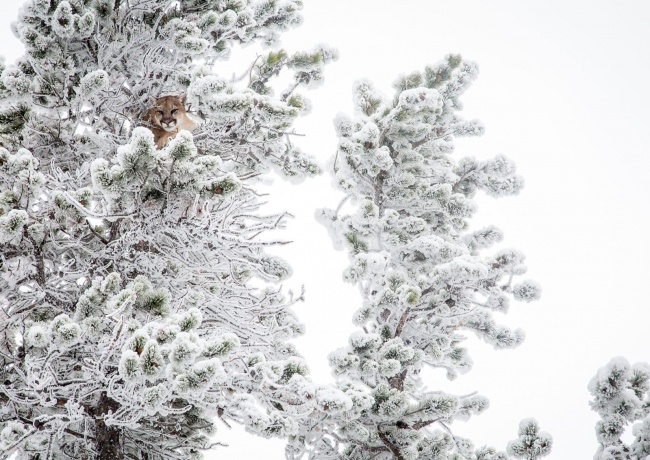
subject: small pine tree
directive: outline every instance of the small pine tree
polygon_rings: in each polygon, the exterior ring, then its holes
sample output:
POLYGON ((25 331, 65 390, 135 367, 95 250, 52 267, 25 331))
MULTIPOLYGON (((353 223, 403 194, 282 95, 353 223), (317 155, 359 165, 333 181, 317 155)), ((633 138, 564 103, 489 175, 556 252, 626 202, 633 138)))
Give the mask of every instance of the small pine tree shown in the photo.
MULTIPOLYGON (((453 157, 453 139, 458 136, 476 136, 484 132, 480 122, 463 120, 459 115, 462 105, 459 98, 477 76, 477 66, 454 55, 439 63, 397 79, 394 98, 383 97, 368 81, 359 82, 354 89, 355 118, 339 115, 334 124, 340 141, 333 165, 335 186, 347 195, 337 209, 322 209, 316 215, 329 229, 336 246, 348 250, 350 261, 343 278, 359 287, 364 301, 352 317, 359 330, 350 337, 348 346, 329 354, 339 393, 320 408, 320 425, 291 443, 287 453, 297 459, 309 450, 310 458, 383 459, 507 459, 508 455, 490 448, 476 449, 470 440, 453 434, 447 424, 480 413, 488 407, 487 398, 477 395, 459 396, 426 389, 418 374, 425 367, 444 369, 450 379, 469 370, 472 362, 463 344, 462 331, 471 331, 497 349, 512 348, 522 343, 524 332, 497 325, 492 312, 507 312, 511 299, 531 301, 540 297, 540 288, 533 280, 514 281, 526 272, 523 253, 514 249, 487 250, 502 239, 502 232, 494 226, 470 231, 469 220, 477 209, 473 196, 480 190, 494 197, 518 194, 523 185, 513 162, 502 156, 484 161, 453 157)), ((548 454, 552 440, 530 419, 520 425, 520 438, 509 445, 509 453, 518 458, 535 459, 548 454)))
POLYGON ((299 179, 320 173, 317 163, 287 142, 287 130, 306 107, 306 100, 294 90, 322 81, 322 67, 336 55, 324 47, 291 55, 277 48, 258 58, 247 73, 249 81, 231 81, 217 75, 214 64, 227 58, 234 44, 258 42, 274 45, 280 32, 300 22, 299 0, 184 0, 162 3, 156 0, 27 0, 13 28, 28 52, 14 64, 0 68, 0 224, 0 458, 19 452, 19 458, 179 459, 196 458, 211 445, 215 418, 243 423, 249 431, 269 437, 296 433, 296 422, 282 410, 283 404, 299 408, 307 400, 287 386, 292 377, 306 374, 306 366, 287 340, 303 331, 289 306, 298 299, 272 286, 292 273, 286 262, 265 252, 265 247, 277 243, 265 234, 283 226, 284 214, 263 216, 251 179, 272 169, 288 178, 299 179), (193 134, 183 130, 165 147, 157 151, 150 130, 139 125, 151 97, 182 93, 203 123, 193 134), (277 98, 268 84, 284 68, 293 72, 295 82, 277 98))
POLYGON ((650 386, 650 364, 641 362, 631 365, 624 357, 615 357, 607 364, 599 369, 596 375, 589 383, 589 390, 593 397, 590 406, 601 418, 596 425, 596 434, 599 446, 593 460, 644 460, 650 455, 650 403, 648 399, 650 386), (632 432, 633 438, 632 443, 627 443, 622 439, 629 424, 635 422, 632 432))

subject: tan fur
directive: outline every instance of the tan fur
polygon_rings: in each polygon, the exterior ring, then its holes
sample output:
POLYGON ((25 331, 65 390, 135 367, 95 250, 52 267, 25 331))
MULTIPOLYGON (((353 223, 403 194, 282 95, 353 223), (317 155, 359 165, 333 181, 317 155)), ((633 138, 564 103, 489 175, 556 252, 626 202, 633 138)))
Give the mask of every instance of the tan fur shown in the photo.
POLYGON ((151 104, 153 107, 149 109, 143 118, 143 125, 150 129, 154 135, 154 141, 158 149, 162 148, 166 145, 170 138, 172 138, 182 129, 193 131, 198 127, 188 116, 185 110, 185 105, 186 95, 182 96, 166 96, 156 99, 151 97, 151 104))

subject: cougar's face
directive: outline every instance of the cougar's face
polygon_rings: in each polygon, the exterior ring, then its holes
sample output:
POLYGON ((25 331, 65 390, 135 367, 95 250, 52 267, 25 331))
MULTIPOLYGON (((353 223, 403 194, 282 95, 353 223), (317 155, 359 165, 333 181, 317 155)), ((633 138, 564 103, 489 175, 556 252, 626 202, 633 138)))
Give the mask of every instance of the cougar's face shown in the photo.
POLYGON ((157 100, 154 109, 153 117, 156 124, 160 126, 164 130, 169 132, 175 130, 178 123, 178 118, 184 114, 184 105, 178 97, 172 96, 167 96, 157 100))
POLYGON ((156 118, 159 124, 164 130, 168 131, 172 131, 176 127, 177 121, 176 117, 179 109, 170 109, 166 110, 163 108, 158 108, 156 118))

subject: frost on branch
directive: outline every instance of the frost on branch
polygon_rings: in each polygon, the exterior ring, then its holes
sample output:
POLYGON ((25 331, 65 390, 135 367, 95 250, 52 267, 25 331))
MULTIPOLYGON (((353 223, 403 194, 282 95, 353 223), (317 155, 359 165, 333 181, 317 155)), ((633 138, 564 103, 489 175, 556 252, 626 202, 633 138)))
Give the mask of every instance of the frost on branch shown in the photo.
POLYGON ((594 457, 595 460, 643 460, 650 454, 650 405, 648 391, 650 387, 650 365, 642 362, 631 365, 624 357, 615 357, 605 366, 601 367, 589 383, 588 388, 594 399, 590 402, 591 408, 598 413, 601 419, 596 423, 596 436, 599 443, 599 447, 594 457), (630 423, 634 423, 632 429, 633 441, 628 444, 623 438, 630 423))
POLYGON ((270 168, 295 181, 318 174, 322 171, 313 158, 285 139, 294 120, 309 111, 310 102, 301 94, 294 91, 301 86, 311 88, 323 80, 323 67, 337 58, 337 53, 328 47, 320 46, 309 52, 301 52, 290 55, 283 49, 271 51, 257 59, 250 70, 250 79, 247 89, 235 93, 231 84, 204 69, 196 69, 188 88, 188 100, 198 107, 198 114, 216 123, 205 123, 195 134, 200 149, 207 143, 219 142, 223 159, 236 159, 237 174, 244 176, 255 174, 270 168), (288 69, 294 73, 294 82, 277 97, 273 97, 273 88, 269 83, 284 69, 288 69))
POLYGON ((300 23, 301 2, 294 0, 184 0, 162 3, 157 0, 26 0, 12 29, 26 47, 26 55, 13 64, 0 63, 0 360, 0 457, 40 458, 195 459, 213 445, 217 423, 241 423, 250 431, 263 437, 297 435, 296 416, 316 404, 339 408, 344 390, 327 391, 308 382, 306 365, 288 340, 304 331, 290 307, 303 296, 286 295, 276 283, 291 276, 291 267, 281 258, 267 254, 265 247, 285 243, 269 232, 284 228, 285 213, 264 216, 253 178, 273 169, 293 181, 320 173, 317 163, 291 143, 292 122, 310 108, 300 90, 322 82, 324 66, 337 57, 327 46, 291 54, 275 48, 253 63, 239 82, 219 75, 215 63, 226 58, 237 43, 275 44, 281 32, 300 23), (151 132, 141 125, 151 97, 187 93, 190 113, 204 119, 199 130, 178 132, 164 149, 156 150, 151 132), (273 80, 283 69, 293 73, 293 84, 275 97, 273 80))
POLYGON ((518 459, 535 460, 550 454, 552 443, 552 438, 548 433, 539 431, 539 426, 535 419, 525 419, 520 422, 519 429, 519 438, 508 443, 507 449, 509 454, 518 459))
MULTIPOLYGON (((65 429, 70 433, 84 433, 86 425, 93 424, 99 397, 110 398, 117 410, 103 415, 105 425, 128 428, 133 450, 139 443, 146 442, 155 455, 164 455, 165 446, 154 447, 159 439, 181 429, 188 445, 205 445, 214 429, 209 417, 214 415, 246 422, 236 401, 232 401, 229 394, 253 377, 248 373, 261 365, 250 366, 240 363, 243 356, 240 339, 234 334, 225 332, 206 335, 202 327, 203 315, 197 308, 189 308, 182 300, 170 305, 171 293, 162 289, 154 290, 147 278, 140 276, 128 283, 113 273, 104 278, 96 278, 81 296, 71 317, 63 313, 51 319, 54 308, 43 305, 24 324, 23 348, 26 356, 20 368, 24 383, 19 386, 16 377, 3 389, 3 398, 8 405, 2 410, 6 416, 18 410, 26 430, 28 419, 38 420, 39 432, 30 437, 24 448, 38 449, 49 442, 50 429, 65 429), (30 414, 20 411, 25 393, 29 395, 30 414)), ((246 415, 257 419, 253 429, 263 433, 269 429, 263 410, 256 403, 246 415)), ((73 436, 63 436, 62 443, 67 451, 81 452, 83 444, 73 436)), ((301 365, 298 357, 286 362, 281 361, 267 362, 285 373, 287 365, 301 365)), ((0 449, 9 450, 12 446, 11 437, 4 436, 0 449)), ((291 428, 291 421, 277 413, 274 418, 291 428)), ((293 434, 278 429, 274 435, 293 434)), ((2 431, 15 430, 12 424, 2 431)))
POLYGON ((27 55, 12 65, 0 67, 0 91, 6 96, 0 103, 0 133, 6 135, 3 144, 28 148, 40 158, 62 158, 66 149, 77 150, 83 159, 102 157, 106 149, 115 149, 124 143, 147 109, 150 97, 187 93, 191 111, 205 121, 195 134, 199 151, 211 150, 218 144, 223 160, 230 160, 240 176, 253 175, 272 169, 296 180, 320 173, 320 168, 311 155, 302 152, 290 142, 291 123, 309 110, 309 101, 297 90, 312 87, 323 81, 323 66, 337 58, 337 52, 321 44, 310 51, 290 54, 281 49, 272 50, 253 63, 246 83, 219 76, 213 64, 228 57, 234 44, 259 42, 275 44, 281 32, 300 23, 301 2, 294 0, 268 1, 184 1, 170 3, 163 8, 155 0, 79 2, 27 0, 13 29, 27 49, 27 55), (295 82, 277 97, 273 96, 272 81, 284 68, 293 73, 295 82), (34 103, 40 110, 30 111, 34 103))
MULTIPOLYGON (((504 459, 509 457, 490 448, 476 449, 470 441, 453 435, 447 424, 481 413, 489 405, 486 399, 477 395, 457 396, 426 389, 418 374, 425 367, 444 369, 449 379, 469 371, 473 363, 463 343, 465 332, 471 332, 495 348, 513 348, 524 340, 524 332, 497 324, 493 312, 506 312, 512 300, 532 301, 540 298, 540 288, 533 280, 516 281, 526 272, 525 257, 519 250, 491 248, 503 239, 502 231, 493 226, 471 230, 470 220, 477 208, 474 197, 479 190, 495 197, 517 194, 524 184, 512 161, 501 155, 485 161, 470 157, 454 159, 454 137, 480 135, 484 129, 478 121, 466 121, 459 116, 462 105, 459 98, 477 76, 477 66, 451 55, 444 61, 396 80, 394 98, 384 97, 368 80, 357 83, 354 89, 355 116, 338 115, 334 122, 340 145, 333 166, 334 186, 348 195, 338 208, 318 210, 316 217, 328 227, 336 247, 348 250, 350 263, 343 273, 344 280, 358 286, 363 300, 351 319, 360 328, 350 337, 348 345, 329 354, 329 360, 340 387, 352 385, 372 403, 366 411, 324 415, 321 429, 294 443, 292 452, 296 458, 308 450, 314 458, 342 451, 344 457, 357 460, 382 458, 413 459, 464 458, 504 459)), ((512 454, 532 458, 548 453, 551 439, 542 433, 532 433, 527 421, 524 435, 536 439, 529 450, 527 438, 512 444, 512 454)))

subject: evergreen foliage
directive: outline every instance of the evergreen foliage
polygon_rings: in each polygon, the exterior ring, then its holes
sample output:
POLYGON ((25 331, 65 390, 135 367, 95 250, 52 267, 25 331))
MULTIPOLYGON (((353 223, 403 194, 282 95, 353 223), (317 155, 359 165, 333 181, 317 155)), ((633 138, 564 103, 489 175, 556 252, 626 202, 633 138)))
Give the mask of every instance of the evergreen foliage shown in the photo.
POLYGON ((299 0, 183 0, 163 3, 157 0, 27 0, 13 29, 28 52, 14 64, 0 68, 0 374, 0 458, 18 453, 18 458, 181 459, 200 458, 200 452, 214 444, 215 418, 244 424, 249 431, 266 437, 296 434, 296 423, 281 406, 291 404, 298 410, 308 399, 289 384, 308 371, 289 340, 304 330, 289 307, 300 298, 285 294, 274 285, 292 273, 287 263, 264 252, 267 246, 281 243, 266 232, 283 227, 285 214, 263 216, 252 178, 271 170, 295 181, 321 172, 315 161, 288 142, 290 125, 309 105, 294 89, 322 82, 322 66, 337 56, 324 47, 291 55, 277 48, 258 58, 247 73, 248 81, 230 81, 216 74, 214 63, 227 58, 235 43, 275 43, 279 33, 301 22, 299 0), (152 97, 183 93, 203 123, 193 134, 183 130, 164 149, 156 150, 151 131, 138 125, 152 97), (269 82, 285 68, 294 74, 294 84, 275 98, 269 82))
MULTIPOLYGON (((200 458, 202 451, 215 445, 215 420, 239 422, 255 435, 288 437, 287 458, 476 460, 537 459, 549 453, 552 439, 531 418, 521 422, 518 436, 503 453, 453 434, 448 424, 483 412, 489 401, 478 394, 459 396, 427 389, 418 374, 426 367, 444 369, 451 380, 472 367, 461 333, 469 330, 497 349, 519 346, 525 335, 497 324, 492 312, 507 312, 511 299, 528 302, 540 297, 540 287, 532 280, 515 281, 526 272, 523 253, 513 249, 490 249, 504 237, 498 228, 469 229, 478 190, 497 197, 517 194, 524 184, 511 161, 502 155, 486 161, 453 157, 453 138, 482 134, 480 122, 462 120, 460 97, 476 77, 477 67, 456 56, 397 79, 393 99, 384 97, 367 81, 355 86, 356 117, 338 116, 335 125, 340 144, 333 165, 335 187, 348 195, 338 208, 317 211, 337 246, 349 250, 350 262, 343 278, 359 287, 364 301, 352 318, 358 328, 346 346, 329 355, 336 385, 319 385, 307 379, 307 365, 288 341, 304 330, 289 307, 300 298, 273 285, 291 276, 291 266, 264 249, 284 241, 272 239, 267 232, 283 228, 286 214, 262 215, 253 179, 272 170, 293 182, 321 173, 318 164, 289 141, 293 121, 310 109, 309 101, 295 90, 316 87, 323 81, 323 66, 337 57, 327 46, 293 54, 274 48, 259 56, 240 80, 223 78, 215 70, 237 44, 257 42, 273 46, 281 32, 300 23, 300 0, 179 0, 163 4, 156 0, 27 0, 13 28, 28 52, 13 65, 0 64, 0 355, 0 457, 150 460, 200 458), (152 132, 140 124, 152 97, 184 93, 200 127, 193 132, 181 131, 166 147, 157 150, 152 132), (272 83, 282 71, 293 73, 293 82, 276 97, 272 83)), ((593 407, 617 413, 603 425, 603 452, 623 446, 607 428, 625 415, 615 396, 593 407)))
MULTIPOLYGON (((484 131, 480 123, 460 118, 461 96, 477 76, 477 66, 452 54, 441 62, 396 80, 394 98, 385 98, 367 81, 358 82, 354 90, 355 118, 340 114, 334 122, 340 145, 333 166, 335 187, 347 194, 337 209, 318 210, 317 216, 328 228, 336 247, 348 250, 350 262, 343 279, 358 286, 364 300, 352 319, 359 328, 350 338, 348 346, 330 353, 330 363, 344 397, 335 407, 346 406, 346 411, 326 411, 319 427, 304 438, 295 438, 287 452, 296 459, 309 450, 310 458, 383 459, 507 459, 508 454, 489 448, 475 448, 470 440, 454 435, 448 424, 480 413, 489 406, 486 398, 476 395, 458 396, 426 388, 419 374, 424 367, 444 369, 450 379, 471 369, 472 361, 463 344, 463 331, 470 331, 497 349, 515 347, 523 341, 524 332, 497 325, 492 312, 507 312, 511 299, 529 301, 539 298, 541 289, 533 280, 515 281, 526 272, 523 253, 514 249, 488 250, 503 237, 495 226, 471 231, 469 222, 477 207, 473 198, 479 190, 496 197, 518 194, 523 184, 512 161, 502 156, 485 161, 453 157, 453 138, 460 136, 477 136, 484 131)), ((526 419, 520 426, 519 439, 509 444, 508 452, 516 458, 537 459, 549 453, 552 438, 539 432, 535 421, 526 419)))
POLYGON ((589 383, 589 390, 593 397, 590 406, 601 418, 596 425, 596 434, 599 446, 593 460, 640 460, 648 458, 650 454, 650 403, 648 390, 650 389, 650 364, 641 362, 630 365, 626 359, 621 357, 615 357, 606 365, 601 367, 589 383), (628 425, 635 422, 632 431, 633 438, 631 444, 623 439, 628 425))

